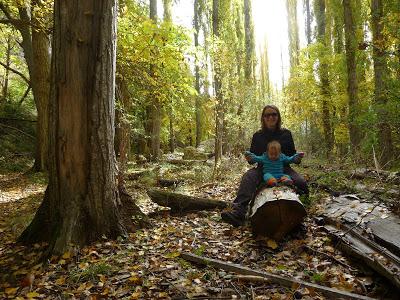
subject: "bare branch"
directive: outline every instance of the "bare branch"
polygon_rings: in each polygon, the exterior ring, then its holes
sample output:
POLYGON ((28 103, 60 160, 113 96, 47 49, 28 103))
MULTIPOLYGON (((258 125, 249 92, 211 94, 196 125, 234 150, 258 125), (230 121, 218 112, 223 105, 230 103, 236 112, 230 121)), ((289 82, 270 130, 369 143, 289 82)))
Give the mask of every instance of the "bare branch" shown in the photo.
POLYGON ((24 94, 21 98, 18 104, 21 105, 28 95, 31 89, 31 85, 29 85, 24 94))
POLYGON ((24 79, 28 85, 30 85, 30 81, 25 75, 9 66, 1 62, 0 61, 0 65, 18 75, 24 79))

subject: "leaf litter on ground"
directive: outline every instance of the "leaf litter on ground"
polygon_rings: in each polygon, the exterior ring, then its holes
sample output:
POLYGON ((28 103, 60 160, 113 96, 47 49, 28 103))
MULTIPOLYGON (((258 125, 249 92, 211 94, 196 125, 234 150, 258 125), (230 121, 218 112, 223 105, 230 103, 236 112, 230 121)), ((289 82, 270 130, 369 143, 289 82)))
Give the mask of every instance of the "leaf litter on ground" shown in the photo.
MULTIPOLYGON (((250 282, 237 278, 234 274, 210 267, 202 268, 179 258, 182 251, 235 263, 255 269, 282 275, 365 295, 379 295, 386 287, 383 280, 368 270, 356 271, 358 266, 349 261, 336 249, 328 236, 313 222, 312 215, 305 220, 304 226, 280 242, 265 238, 254 237, 249 227, 234 228, 222 222, 218 211, 204 211, 182 215, 172 215, 165 209, 150 201, 143 186, 137 184, 140 178, 134 181, 127 181, 127 188, 144 212, 152 215, 152 227, 131 233, 127 237, 113 241, 105 239, 87 247, 67 252, 59 257, 53 257, 44 263, 37 260, 45 250, 46 244, 36 244, 31 247, 24 247, 15 243, 16 236, 24 229, 20 226, 12 229, 13 220, 18 216, 27 216, 22 226, 26 226, 40 203, 45 186, 43 182, 36 185, 36 196, 16 196, 15 200, 1 203, 0 228, 0 297, 12 299, 53 299, 57 297, 68 299, 204 299, 213 298, 274 299, 325 299, 312 290, 300 287, 289 289, 273 284, 262 282, 250 282), (305 251, 305 245, 326 255, 305 251), (164 212, 155 215, 155 211, 164 212), (339 265, 335 260, 343 262, 339 265)), ((211 166, 203 165, 202 177, 196 177, 196 173, 186 166, 180 167, 162 164, 160 170, 163 176, 185 179, 184 183, 174 189, 184 193, 229 201, 234 198, 241 175, 247 166, 243 163, 234 159, 226 164, 223 177, 213 180, 211 176, 211 166)), ((16 180, 14 186, 11 175, 8 183, 8 188, 23 191, 32 184, 29 180, 16 180)), ((330 197, 318 191, 313 191, 314 198, 330 197)), ((310 213, 318 208, 317 200, 309 208, 310 213)))

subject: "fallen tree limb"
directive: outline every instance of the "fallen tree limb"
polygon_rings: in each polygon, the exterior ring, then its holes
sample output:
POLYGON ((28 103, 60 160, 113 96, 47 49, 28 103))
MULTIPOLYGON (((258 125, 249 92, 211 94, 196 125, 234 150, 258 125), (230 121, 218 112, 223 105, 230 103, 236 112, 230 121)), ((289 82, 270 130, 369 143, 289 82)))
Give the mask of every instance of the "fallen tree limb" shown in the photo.
POLYGON ((347 264, 339 260, 333 256, 313 248, 306 245, 303 245, 304 250, 309 253, 317 254, 326 258, 336 263, 341 265, 349 270, 349 271, 353 272, 357 271, 356 270, 347 264))
POLYGON ((199 256, 189 253, 181 253, 181 257, 186 260, 192 262, 204 265, 210 266, 222 269, 226 271, 232 272, 243 275, 248 275, 259 276, 265 278, 268 282, 279 284, 286 287, 291 288, 294 286, 302 286, 313 289, 318 292, 332 299, 344 298, 345 299, 374 299, 369 297, 347 292, 323 286, 299 280, 286 277, 280 275, 276 275, 271 273, 259 271, 246 267, 237 264, 226 262, 219 260, 207 258, 199 256))
POLYGON ((147 192, 152 201, 162 206, 170 207, 173 212, 182 212, 203 210, 219 208, 227 208, 227 203, 223 201, 204 198, 195 197, 166 191, 159 189, 149 189, 147 192))

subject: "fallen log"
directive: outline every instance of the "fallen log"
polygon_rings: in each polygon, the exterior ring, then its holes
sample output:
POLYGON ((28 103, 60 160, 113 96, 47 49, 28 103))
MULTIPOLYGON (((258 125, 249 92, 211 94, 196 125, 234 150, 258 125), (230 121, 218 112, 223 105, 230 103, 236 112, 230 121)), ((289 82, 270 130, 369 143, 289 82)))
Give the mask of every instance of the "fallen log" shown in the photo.
POLYGON ((126 174, 126 178, 130 180, 135 180, 139 178, 139 177, 153 175, 157 174, 160 168, 161 167, 157 166, 156 167, 145 169, 134 170, 126 174))
POLYGON ((169 159, 165 161, 168 163, 178 165, 186 165, 184 166, 192 165, 198 163, 204 163, 207 161, 205 160, 195 160, 177 159, 169 159))
POLYGON ((253 231, 256 234, 270 237, 276 240, 280 240, 288 233, 302 222, 303 219, 306 215, 306 211, 297 194, 291 189, 287 187, 276 187, 272 188, 264 188, 257 194, 251 207, 249 217, 253 231))
POLYGON ((236 264, 214 259, 199 256, 189 253, 181 253, 181 257, 186 260, 195 263, 203 265, 210 266, 222 269, 231 272, 243 275, 248 275, 259 276, 267 279, 269 282, 274 283, 290 288, 294 286, 298 287, 303 286, 308 288, 313 289, 317 292, 319 292, 330 299, 336 299, 340 298, 349 299, 374 299, 372 298, 331 288, 307 282, 300 280, 273 274, 271 273, 259 271, 246 267, 236 264))
POLYGON ((348 224, 349 228, 353 226, 360 232, 368 232, 373 238, 377 242, 395 254, 400 257, 400 218, 389 210, 385 205, 379 202, 368 202, 367 200, 358 198, 356 195, 341 195, 343 196, 333 198, 331 201, 324 206, 324 210, 321 214, 321 217, 334 223, 348 224))
POLYGON ((400 258, 381 246, 370 240, 353 229, 343 224, 340 224, 340 229, 335 227, 336 226, 328 224, 323 227, 337 242, 338 240, 337 247, 351 256, 366 263, 371 268, 381 275, 387 278, 396 288, 400 290, 400 258))
POLYGON ((164 187, 166 187, 175 186, 184 181, 183 179, 167 179, 159 178, 158 181, 158 185, 164 187))
POLYGON ((400 172, 393 172, 382 170, 376 170, 363 168, 359 168, 350 173, 348 177, 357 179, 376 178, 389 182, 397 184, 400 184, 400 172))
POLYGON ((180 212, 195 211, 211 209, 220 208, 227 208, 227 203, 223 201, 197 197, 175 193, 166 191, 159 189, 148 189, 147 193, 153 202, 165 207, 170 207, 173 212, 180 212))

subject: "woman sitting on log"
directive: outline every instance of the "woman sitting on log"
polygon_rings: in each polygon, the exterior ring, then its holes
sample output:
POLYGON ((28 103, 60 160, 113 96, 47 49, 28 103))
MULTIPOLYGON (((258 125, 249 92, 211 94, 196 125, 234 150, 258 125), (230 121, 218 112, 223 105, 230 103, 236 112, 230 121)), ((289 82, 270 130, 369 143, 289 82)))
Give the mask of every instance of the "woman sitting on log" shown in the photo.
MULTIPOLYGON (((288 156, 293 156, 296 152, 294 143, 291 132, 287 129, 281 128, 281 117, 279 109, 274 105, 268 105, 264 107, 261 116, 261 130, 257 131, 253 136, 250 151, 256 155, 261 155, 267 151, 267 144, 274 140, 280 143, 282 153, 288 156)), ((236 227, 240 226, 244 223, 248 205, 254 196, 257 188, 263 180, 262 166, 260 164, 256 167, 249 170, 243 175, 236 198, 233 202, 233 210, 222 212, 221 216, 224 221, 236 227)), ((308 195, 309 191, 305 179, 288 165, 284 167, 284 173, 290 176, 297 190, 300 195, 308 195)), ((301 156, 298 156, 295 161, 298 165, 301 161, 301 156)))

